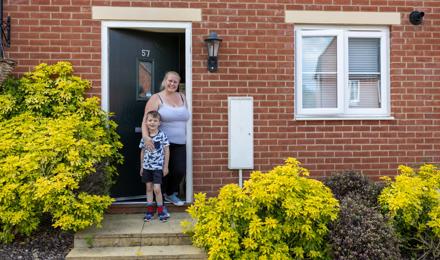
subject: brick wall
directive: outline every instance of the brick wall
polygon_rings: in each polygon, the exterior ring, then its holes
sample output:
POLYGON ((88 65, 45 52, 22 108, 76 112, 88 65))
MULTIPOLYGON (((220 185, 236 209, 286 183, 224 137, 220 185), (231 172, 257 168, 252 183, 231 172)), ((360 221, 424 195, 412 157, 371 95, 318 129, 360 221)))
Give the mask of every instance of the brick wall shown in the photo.
POLYGON ((202 8, 202 22, 193 23, 193 148, 194 190, 215 194, 219 187, 231 182, 237 182, 237 172, 227 170, 227 96, 254 96, 255 169, 265 171, 280 163, 289 155, 298 158, 314 177, 322 177, 337 171, 352 169, 358 170, 373 177, 395 174, 398 164, 414 165, 425 162, 440 163, 440 1, 364 0, 289 0, 172 1, 56 0, 5 0, 5 13, 12 16, 12 47, 6 51, 8 56, 18 61, 17 74, 28 71, 40 62, 71 61, 79 75, 94 82, 90 95, 100 95, 100 22, 91 20, 91 6, 130 6, 196 8, 202 8), (391 108, 395 120, 294 121, 294 49, 293 25, 284 23, 284 10, 372 11, 377 12, 399 12, 403 15, 401 25, 390 27, 391 41, 391 108), (223 40, 220 51, 218 73, 208 73, 206 67, 206 53, 203 40, 210 31, 216 31, 223 40), (423 25, 413 26, 408 21, 408 15, 413 9, 426 12, 423 25))

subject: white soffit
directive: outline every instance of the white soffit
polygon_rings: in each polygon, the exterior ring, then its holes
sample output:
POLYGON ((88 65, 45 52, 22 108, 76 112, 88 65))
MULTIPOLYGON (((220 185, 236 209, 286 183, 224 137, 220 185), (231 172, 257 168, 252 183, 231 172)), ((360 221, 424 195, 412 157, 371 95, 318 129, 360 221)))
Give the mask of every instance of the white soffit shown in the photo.
POLYGON ((285 10, 285 23, 304 24, 341 24, 364 25, 400 25, 400 13, 396 12, 355 12, 333 11, 291 11, 285 10))
POLYGON ((96 6, 92 6, 92 19, 99 20, 115 20, 138 21, 179 21, 200 22, 202 18, 201 9, 185 8, 157 8, 135 7, 118 7, 96 6))

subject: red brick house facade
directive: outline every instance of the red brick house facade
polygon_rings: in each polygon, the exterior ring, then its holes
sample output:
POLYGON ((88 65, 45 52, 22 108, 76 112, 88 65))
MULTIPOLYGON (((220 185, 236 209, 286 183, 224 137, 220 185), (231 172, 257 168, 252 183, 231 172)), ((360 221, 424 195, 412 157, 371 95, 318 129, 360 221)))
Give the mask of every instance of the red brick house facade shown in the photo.
POLYGON ((373 177, 395 174, 399 164, 440 163, 440 1, 434 0, 404 1, 400 0, 254 0, 194 1, 142 0, 5 0, 3 14, 11 16, 11 47, 5 50, 6 56, 17 61, 16 75, 26 72, 41 62, 52 63, 62 60, 70 61, 78 75, 93 82, 89 95, 102 96, 103 92, 106 54, 102 46, 103 22, 116 23, 133 20, 137 23, 181 23, 185 25, 181 32, 186 38, 186 63, 186 83, 192 114, 189 165, 192 192, 206 192, 212 196, 225 184, 238 182, 237 170, 228 170, 228 97, 239 96, 253 97, 253 119, 254 169, 264 171, 282 163, 288 157, 295 157, 318 178, 340 171, 353 169, 373 177), (330 80, 332 96, 322 92, 313 77, 321 73, 307 59, 320 50, 316 40, 329 38, 340 40, 340 51, 333 55, 342 68, 328 67, 323 74, 338 78, 342 85, 337 85, 336 80, 330 80), (361 64, 365 71, 351 73, 358 48, 364 48, 363 41, 358 45, 350 36, 365 33, 374 40, 371 46, 381 54, 369 54, 376 66, 370 70, 361 64), (360 110, 352 106, 356 96, 369 95, 356 88, 346 89, 348 84, 357 86, 353 74, 368 77, 376 104, 360 110), (218 72, 207 72, 207 53, 204 40, 213 30, 222 40, 219 52, 218 72), (423 11, 425 15, 421 25, 412 25, 407 17, 414 10, 423 11), (318 93, 325 98, 337 98, 328 106, 320 106, 317 97, 318 93), (162 11, 183 15, 172 19, 165 15, 149 16, 151 12, 162 11), (122 8, 106 17, 107 7, 122 8), (183 9, 191 10, 185 17, 183 9), (314 68, 307 72, 308 64, 314 68))

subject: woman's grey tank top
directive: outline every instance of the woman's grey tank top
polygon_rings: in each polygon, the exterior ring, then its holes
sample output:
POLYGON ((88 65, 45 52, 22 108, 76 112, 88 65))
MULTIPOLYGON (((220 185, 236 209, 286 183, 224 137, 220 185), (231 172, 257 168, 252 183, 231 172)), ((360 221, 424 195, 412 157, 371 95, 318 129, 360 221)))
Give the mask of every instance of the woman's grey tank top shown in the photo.
POLYGON ((186 124, 190 117, 189 111, 182 96, 181 97, 184 104, 182 106, 176 107, 165 104, 159 94, 159 96, 161 103, 158 110, 161 116, 161 124, 160 128, 167 136, 170 143, 179 144, 186 144, 186 124))

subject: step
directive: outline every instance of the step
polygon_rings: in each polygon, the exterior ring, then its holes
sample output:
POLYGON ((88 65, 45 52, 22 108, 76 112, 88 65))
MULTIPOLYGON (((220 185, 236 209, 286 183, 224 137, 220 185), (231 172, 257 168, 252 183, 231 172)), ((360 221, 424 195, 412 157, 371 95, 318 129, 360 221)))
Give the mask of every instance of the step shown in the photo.
POLYGON ((90 228, 75 234, 74 247, 65 258, 69 260, 114 259, 196 259, 207 259, 207 256, 203 249, 197 248, 191 245, 191 241, 188 235, 183 234, 181 224, 183 220, 192 221, 187 212, 171 212, 171 218, 165 223, 160 222, 157 217, 150 222, 143 222, 143 214, 109 214, 105 215, 101 228, 90 228))
POLYGON ((121 247, 144 246, 157 246, 180 245, 191 245, 191 241, 188 235, 183 234, 181 224, 182 220, 190 220, 189 214, 181 212, 171 213, 171 217, 167 222, 163 223, 156 218, 149 222, 143 222, 143 214, 116 214, 106 215, 102 224, 102 228, 91 228, 75 234, 74 243, 74 248, 105 247, 121 247))
POLYGON ((77 248, 102 247, 120 247, 143 246, 157 246, 180 245, 191 245, 191 241, 188 235, 180 234, 164 234, 158 235, 154 234, 147 236, 140 234, 135 235, 114 235, 102 236, 92 237, 94 236, 79 238, 75 237, 74 242, 74 247, 77 248))
POLYGON ((115 259, 138 259, 161 260, 181 259, 206 260, 207 256, 203 250, 189 245, 171 245, 169 246, 152 246, 130 247, 119 247, 97 248, 74 248, 65 259, 70 260, 92 260, 115 259))

